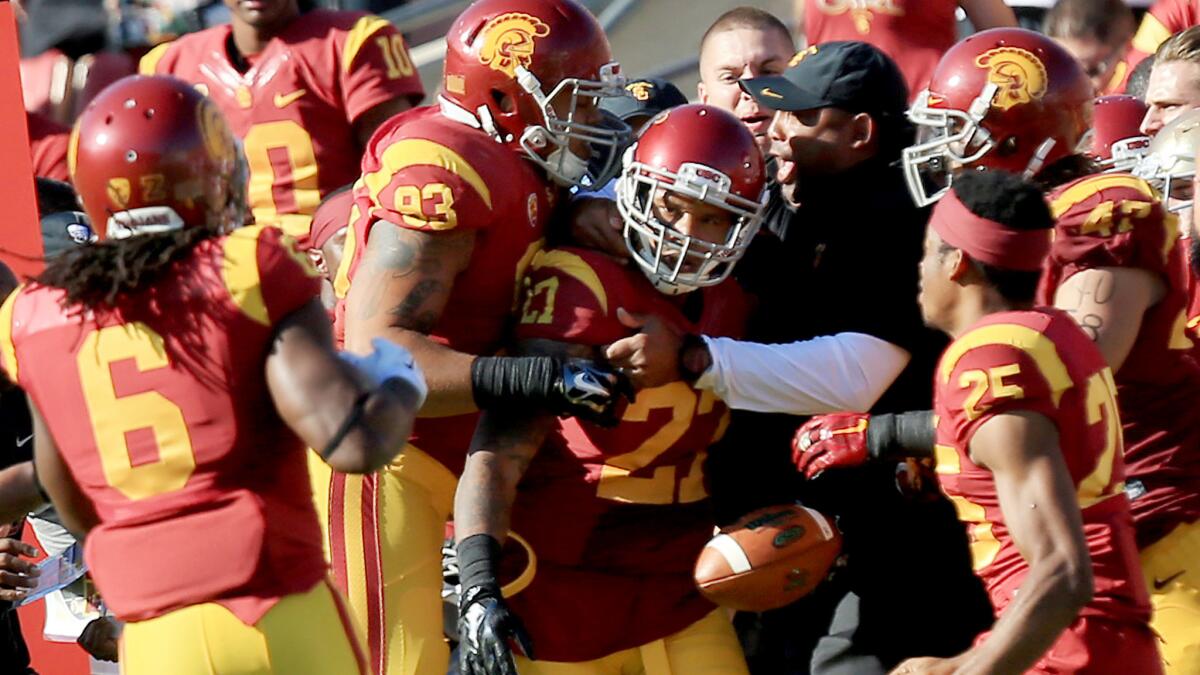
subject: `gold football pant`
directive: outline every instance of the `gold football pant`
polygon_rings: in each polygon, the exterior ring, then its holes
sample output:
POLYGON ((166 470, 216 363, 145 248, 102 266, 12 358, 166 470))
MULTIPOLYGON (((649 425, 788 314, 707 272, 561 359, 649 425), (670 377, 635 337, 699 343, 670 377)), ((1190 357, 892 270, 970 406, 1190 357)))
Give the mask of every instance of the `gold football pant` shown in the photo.
POLYGON ((365 635, 365 648, 371 671, 377 675, 446 675, 450 655, 443 634, 441 553, 445 524, 452 509, 456 478, 443 465, 410 444, 386 469, 371 475, 336 474, 314 453, 310 453, 310 471, 335 582, 345 592, 351 612, 365 635))
POLYGON ((742 649, 726 610, 716 610, 695 623, 672 635, 639 647, 623 650, 592 661, 580 662, 534 661, 517 657, 517 668, 521 675, 744 675, 748 673, 742 649))
POLYGON ((1168 675, 1195 675, 1200 673, 1200 521, 1177 526, 1171 533, 1143 550, 1140 555, 1142 567, 1154 610, 1151 626, 1160 638, 1160 651, 1163 658, 1165 670, 1168 675))
POLYGON ((308 591, 284 597, 253 626, 248 626, 223 606, 213 603, 190 606, 152 619, 126 624, 120 641, 119 663, 123 675, 329 675, 334 674, 369 675, 355 628, 339 596, 327 581, 322 581, 308 591))

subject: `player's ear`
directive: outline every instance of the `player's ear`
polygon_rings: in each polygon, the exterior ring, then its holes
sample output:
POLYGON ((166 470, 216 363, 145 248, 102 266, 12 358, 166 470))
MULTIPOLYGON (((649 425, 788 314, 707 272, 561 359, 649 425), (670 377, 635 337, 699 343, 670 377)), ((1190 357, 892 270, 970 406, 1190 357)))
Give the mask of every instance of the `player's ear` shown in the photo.
POLYGON ((703 81, 697 82, 697 90, 698 102, 702 104, 707 104, 707 89, 703 81))
POLYGON ((857 150, 866 148, 873 142, 876 132, 876 125, 872 117, 867 113, 858 113, 852 117, 850 123, 851 127, 850 132, 850 148, 857 150))
POLYGON ((972 269, 971 260, 961 249, 953 249, 945 255, 946 268, 950 271, 950 280, 959 283, 963 283, 972 269))

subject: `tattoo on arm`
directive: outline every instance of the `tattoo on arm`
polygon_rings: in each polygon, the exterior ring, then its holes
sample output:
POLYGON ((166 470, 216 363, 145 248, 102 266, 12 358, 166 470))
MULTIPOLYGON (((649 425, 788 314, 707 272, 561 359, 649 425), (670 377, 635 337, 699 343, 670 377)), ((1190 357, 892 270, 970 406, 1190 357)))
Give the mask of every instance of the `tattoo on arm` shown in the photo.
POLYGON ((386 313, 389 326, 426 334, 433 330, 452 289, 456 276, 465 269, 474 247, 474 234, 470 231, 427 232, 408 229, 383 221, 373 224, 363 262, 365 275, 373 276, 367 292, 356 305, 355 319, 370 320, 386 313), (404 295, 398 300, 394 297, 398 292, 404 295))
POLYGON ((434 279, 422 279, 412 289, 399 305, 391 310, 392 318, 391 325, 398 328, 402 328, 425 334, 432 332, 440 316, 440 312, 425 308, 427 300, 442 289, 442 285, 434 279))

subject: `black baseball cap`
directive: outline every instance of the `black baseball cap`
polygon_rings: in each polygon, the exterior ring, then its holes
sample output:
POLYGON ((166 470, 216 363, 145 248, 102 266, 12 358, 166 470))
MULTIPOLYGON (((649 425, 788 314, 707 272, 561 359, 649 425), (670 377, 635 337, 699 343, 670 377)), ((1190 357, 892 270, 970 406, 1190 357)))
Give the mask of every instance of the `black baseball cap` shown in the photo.
POLYGON ((687 97, 673 84, 667 80, 656 78, 630 80, 625 87, 628 96, 614 97, 602 99, 601 108, 615 115, 625 122, 641 116, 651 117, 664 110, 689 103, 687 97))
POLYGON ((908 106, 908 90, 903 76, 893 60, 873 45, 855 41, 840 41, 811 46, 795 55, 783 75, 741 79, 738 84, 764 107, 776 110, 795 112, 831 107, 835 107, 854 113, 903 114, 908 106))
POLYGON ((55 257, 71 248, 96 242, 97 237, 86 214, 78 211, 60 211, 48 214, 40 219, 43 244, 43 256, 48 259, 55 257))

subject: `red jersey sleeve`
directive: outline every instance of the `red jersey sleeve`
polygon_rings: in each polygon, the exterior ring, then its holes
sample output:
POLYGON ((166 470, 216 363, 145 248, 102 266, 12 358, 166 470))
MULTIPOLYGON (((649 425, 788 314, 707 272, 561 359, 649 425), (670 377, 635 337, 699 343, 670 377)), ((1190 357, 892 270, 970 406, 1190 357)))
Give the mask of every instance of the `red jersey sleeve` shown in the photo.
POLYGON ((317 296, 321 290, 319 274, 304 252, 300 251, 294 240, 274 226, 252 226, 236 230, 225 238, 223 245, 222 276, 229 294, 239 308, 253 320, 265 326, 272 326, 317 296))
POLYGON ((486 227, 493 219, 493 198, 499 199, 480 173, 481 168, 474 165, 448 143, 422 138, 385 138, 372 148, 364 161, 364 171, 356 190, 356 199, 369 204, 371 221, 384 220, 406 228, 428 231, 486 227))
POLYGON ((340 35, 338 77, 347 117, 352 122, 378 104, 400 97, 407 98, 413 106, 424 98, 425 92, 402 36, 390 22, 375 15, 361 15, 348 31, 340 35))
POLYGON ((630 331, 616 319, 616 308, 610 301, 610 293, 617 290, 616 280, 601 263, 567 250, 541 251, 535 256, 523 281, 523 296, 520 308, 520 318, 516 333, 518 339, 545 339, 588 345, 603 345, 627 336, 630 331))
POLYGON ((28 127, 34 175, 62 181, 70 181, 67 158, 70 129, 36 113, 27 113, 28 127))
POLYGON ((1118 73, 1122 78, 1118 87, 1115 83, 1108 88, 1114 93, 1123 91, 1134 68, 1144 59, 1154 55, 1161 44, 1172 35, 1200 22, 1200 11, 1195 0, 1158 0, 1144 16, 1140 25, 1130 43, 1118 73))
POLYGON ((1049 265, 1061 269, 1061 280, 1080 270, 1099 267, 1124 267, 1141 269, 1167 277, 1170 253, 1178 238, 1177 218, 1163 209, 1156 193, 1145 181, 1126 174, 1102 174, 1081 179, 1058 190, 1051 197, 1052 212, 1056 220, 1055 238, 1049 258, 1049 265))
POLYGON ((973 330, 951 344, 943 356, 936 375, 937 396, 939 413, 953 426, 956 439, 966 448, 977 429, 992 416, 1019 411, 1032 411, 1056 421, 1062 396, 1075 384, 1053 341, 1042 330, 1019 324, 997 323, 973 330))
POLYGON ((178 50, 173 48, 179 44, 175 41, 167 41, 156 46, 140 58, 138 65, 138 75, 170 74, 178 50))

